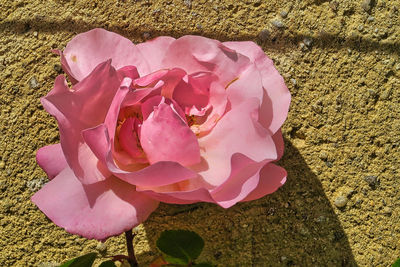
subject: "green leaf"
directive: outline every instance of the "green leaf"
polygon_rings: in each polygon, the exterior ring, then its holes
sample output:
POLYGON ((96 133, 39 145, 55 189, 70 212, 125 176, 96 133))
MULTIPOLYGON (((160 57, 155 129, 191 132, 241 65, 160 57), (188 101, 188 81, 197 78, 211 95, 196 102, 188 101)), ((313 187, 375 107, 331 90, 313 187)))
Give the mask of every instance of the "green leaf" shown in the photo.
POLYGON ((97 254, 98 253, 89 253, 87 254, 86 254, 70 260, 59 266, 60 267, 91 267, 96 258, 97 254))
POLYGON ((188 264, 192 262, 199 256, 204 246, 204 241, 199 235, 194 232, 185 230, 169 230, 161 233, 160 237, 157 241, 157 246, 161 252, 165 254, 164 258, 168 263, 177 264, 188 264))
POLYGON ((113 262, 115 261, 109 260, 107 261, 105 261, 100 264, 99 267, 116 267, 115 263, 113 262))
POLYGON ((202 262, 204 263, 200 263, 192 265, 194 267, 214 267, 214 265, 208 263, 202 262))
POLYGON ((400 258, 398 258, 392 265, 392 267, 400 267, 400 258))

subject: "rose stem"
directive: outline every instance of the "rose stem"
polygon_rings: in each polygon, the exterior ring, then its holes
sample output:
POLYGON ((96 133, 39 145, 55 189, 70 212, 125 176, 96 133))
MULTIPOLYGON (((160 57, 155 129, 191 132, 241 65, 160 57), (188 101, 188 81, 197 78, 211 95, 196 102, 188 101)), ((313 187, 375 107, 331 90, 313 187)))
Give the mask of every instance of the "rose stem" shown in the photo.
POLYGON ((126 241, 128 253, 128 261, 131 266, 132 267, 137 267, 138 265, 136 258, 134 253, 133 240, 134 235, 132 233, 132 229, 130 230, 125 232, 126 241))

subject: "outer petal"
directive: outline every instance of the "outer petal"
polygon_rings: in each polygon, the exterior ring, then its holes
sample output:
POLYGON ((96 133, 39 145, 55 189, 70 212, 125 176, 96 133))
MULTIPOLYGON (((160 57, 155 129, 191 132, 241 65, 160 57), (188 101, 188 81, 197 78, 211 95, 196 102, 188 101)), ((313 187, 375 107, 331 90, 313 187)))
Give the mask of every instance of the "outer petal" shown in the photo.
POLYGON ((228 208, 234 205, 243 199, 251 192, 256 188, 259 180, 259 172, 261 168, 265 165, 268 160, 264 160, 259 162, 256 162, 240 154, 233 154, 231 161, 232 170, 228 179, 222 184, 210 192, 215 202, 221 206, 221 207, 228 208))
POLYGON ((200 162, 200 156, 199 145, 195 135, 177 112, 175 112, 171 106, 164 103, 162 103, 155 107, 153 112, 143 123, 141 129, 141 137, 140 141, 150 163, 153 163, 161 161, 170 161, 177 162, 184 166, 189 166, 200 162))
POLYGON ((63 53, 65 61, 62 60, 63 67, 75 80, 80 81, 92 72, 97 65, 109 59, 112 59, 112 65, 117 69, 130 65, 132 66, 136 66, 140 75, 143 75, 149 73, 149 68, 145 59, 138 48, 129 40, 115 33, 107 31, 103 29, 95 29, 76 35, 67 45, 63 53))
POLYGON ((253 62, 254 62, 261 75, 264 89, 264 99, 262 102, 260 114, 260 123, 269 130, 271 134, 274 134, 281 126, 286 119, 290 103, 291 97, 282 77, 275 68, 271 59, 268 58, 260 47, 253 42, 223 42, 224 45, 248 57, 253 62))
POLYGON ((175 39, 171 37, 163 36, 161 36, 145 42, 143 43, 137 44, 136 46, 148 63, 149 67, 149 71, 152 72, 159 70, 163 68, 161 63, 169 46, 175 39))
POLYGON ((38 164, 46 173, 50 180, 51 179, 52 179, 57 175, 66 167, 67 167, 67 163, 60 144, 56 144, 52 145, 49 145, 41 148, 37 151, 36 155, 36 159, 38 164))
POLYGON ((76 176, 84 183, 93 183, 105 179, 106 173, 101 173, 97 167, 98 161, 83 141, 81 134, 82 130, 93 127, 103 122, 113 97, 119 86, 119 80, 115 69, 111 67, 110 61, 99 65, 91 74, 82 81, 74 86, 71 91, 67 86, 63 76, 57 77, 54 89, 45 97, 41 99, 41 101, 46 110, 57 119, 60 131, 60 135, 61 145, 68 164, 73 170, 76 176))
POLYGON ((246 198, 242 200, 243 202, 257 199, 274 192, 286 182, 287 173, 285 169, 276 165, 272 163, 268 163, 265 167, 261 169, 259 182, 255 190, 250 193, 246 198))
POLYGON ((199 36, 194 36, 188 35, 182 37, 171 43, 162 62, 162 66, 166 68, 183 68, 188 74, 201 71, 208 71, 212 72, 218 76, 221 83, 225 86, 239 75, 242 71, 248 67, 250 63, 248 58, 226 47, 218 41, 199 36))
POLYGON ((114 177, 110 177, 104 181, 89 185, 83 185, 75 176, 70 168, 66 168, 56 177, 48 183, 32 197, 32 201, 57 225, 64 228, 68 232, 74 234, 78 234, 86 238, 91 239, 104 240, 108 237, 118 235, 125 231, 131 229, 147 219, 151 212, 157 208, 158 202, 142 194, 135 191, 135 187, 128 184, 114 177))
POLYGON ((212 185, 217 186, 221 185, 229 176, 231 172, 231 157, 236 153, 240 153, 254 161, 259 162, 265 160, 276 160, 277 154, 274 142, 265 129, 257 122, 257 118, 259 101, 255 98, 251 98, 239 105, 235 108, 226 113, 209 134, 199 139, 201 155, 207 162, 208 166, 206 170, 198 172, 207 182, 212 185))

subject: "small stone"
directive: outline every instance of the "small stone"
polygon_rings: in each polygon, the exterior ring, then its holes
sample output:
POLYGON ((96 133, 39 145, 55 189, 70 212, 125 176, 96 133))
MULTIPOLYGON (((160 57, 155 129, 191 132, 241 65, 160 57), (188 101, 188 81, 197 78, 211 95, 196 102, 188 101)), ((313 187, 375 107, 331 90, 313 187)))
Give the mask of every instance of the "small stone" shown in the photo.
POLYGON ((36 192, 43 187, 43 186, 47 181, 47 179, 42 177, 43 178, 39 178, 31 180, 26 182, 26 187, 32 192, 36 192))
POLYGON ((368 12, 371 8, 371 0, 364 0, 361 5, 361 6, 364 10, 364 11, 368 12))
POLYGON ((335 1, 331 1, 329 4, 330 8, 334 11, 337 11, 339 4, 335 1))
POLYGON ((312 38, 308 37, 305 37, 303 41, 306 46, 309 47, 310 47, 313 41, 312 38))
POLYGON ((293 85, 294 87, 297 83, 296 79, 292 78, 291 77, 290 81, 293 85))
POLYGON ((148 32, 144 32, 143 34, 143 38, 146 40, 150 38, 151 36, 152 35, 148 32))
POLYGON ((184 4, 189 8, 191 8, 192 4, 191 0, 184 0, 184 4))
POLYGON ((345 207, 348 201, 347 197, 342 195, 338 196, 335 200, 334 203, 336 207, 341 208, 345 207))
POLYGON ((40 86, 39 85, 39 84, 35 76, 34 76, 29 80, 29 84, 32 89, 34 89, 40 86))
POLYGON ((107 245, 103 242, 98 242, 97 247, 96 245, 96 250, 97 250, 101 253, 105 253, 107 249, 107 245))
POLYGON ((38 36, 38 32, 36 31, 34 31, 33 34, 34 37, 37 37, 38 36))
POLYGON ((281 11, 280 14, 280 15, 282 18, 286 18, 288 14, 288 12, 284 10, 285 11, 281 11))
POLYGON ((4 161, 0 161, 0 169, 4 169, 5 167, 5 162, 4 161))
POLYGON ((374 187, 377 185, 377 176, 375 176, 369 175, 371 176, 367 176, 363 179, 368 183, 369 186, 374 187))
POLYGON ((373 16, 369 16, 367 19, 368 22, 370 22, 374 21, 374 17, 373 16))
POLYGON ((326 160, 328 157, 328 156, 327 152, 323 151, 322 150, 319 154, 319 158, 322 160, 326 160))
POLYGON ((285 256, 281 256, 281 261, 283 262, 287 260, 287 257, 285 256))
POLYGON ((279 20, 274 20, 270 22, 272 23, 271 24, 277 28, 281 29, 282 28, 285 26, 283 22, 279 20))
POLYGON ((358 29, 360 32, 363 31, 364 28, 363 25, 359 25, 358 28, 358 29))
POLYGON ((270 32, 266 29, 262 29, 264 30, 261 30, 258 36, 259 36, 260 40, 264 42, 267 41, 270 35, 270 32))

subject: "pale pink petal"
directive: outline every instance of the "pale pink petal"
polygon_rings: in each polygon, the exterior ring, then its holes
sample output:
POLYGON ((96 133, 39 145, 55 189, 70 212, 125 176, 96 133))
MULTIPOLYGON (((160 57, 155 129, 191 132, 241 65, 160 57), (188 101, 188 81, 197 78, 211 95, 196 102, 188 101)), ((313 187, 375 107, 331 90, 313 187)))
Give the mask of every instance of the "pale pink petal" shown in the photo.
POLYGON ((244 72, 240 74, 240 76, 237 80, 230 84, 226 90, 227 92, 228 98, 231 104, 232 108, 240 104, 247 99, 252 98, 257 98, 261 102, 263 99, 263 87, 260 74, 255 65, 250 65, 244 72))
POLYGON ((32 197, 32 201, 57 225, 63 228, 68 232, 72 234, 77 234, 89 239, 104 240, 111 236, 119 235, 125 231, 129 230, 141 223, 157 208, 158 202, 148 197, 144 194, 136 192, 135 187, 112 176, 103 181, 89 185, 83 185, 75 176, 73 172, 70 168, 66 168, 32 197))
POLYGON ((214 201, 207 189, 203 188, 196 189, 191 191, 183 191, 165 192, 161 193, 152 191, 151 189, 144 189, 138 188, 137 190, 148 195, 153 198, 165 203, 176 204, 190 204, 198 202, 209 202, 213 203, 214 201))
POLYGON ((161 65, 165 68, 182 68, 189 74, 202 71, 210 71, 217 75, 222 85, 225 86, 230 82, 239 76, 242 71, 247 68, 250 62, 248 58, 229 49, 218 41, 199 36, 186 35, 171 43, 166 52, 161 65))
POLYGON ((164 103, 160 103, 159 106, 154 108, 154 112, 145 120, 143 122, 141 129, 141 145, 146 154, 149 161, 151 163, 162 161, 171 161, 179 163, 186 167, 200 162, 200 156, 199 147, 196 136, 190 129, 182 118, 175 112, 171 106, 164 103))
POLYGON ((253 42, 223 42, 224 45, 248 57, 253 62, 254 62, 261 75, 263 87, 265 92, 261 107, 260 116, 260 123, 269 130, 272 135, 279 129, 287 117, 289 107, 291 98, 290 93, 287 88, 282 77, 275 68, 271 59, 267 57, 261 48, 253 42))
POLYGON ((99 171, 97 159, 83 141, 81 133, 84 129, 93 127, 103 122, 115 93, 119 86, 119 80, 115 69, 111 67, 110 61, 99 65, 90 75, 76 85, 70 90, 65 83, 65 78, 61 77, 56 80, 54 89, 45 97, 40 100, 47 111, 57 119, 60 131, 60 138, 62 149, 69 166, 72 168, 76 176, 84 183, 93 183, 104 179, 107 174, 99 171))
POLYGON ((131 171, 126 171, 121 169, 115 164, 111 150, 111 145, 108 131, 106 126, 103 124, 97 127, 84 131, 83 134, 84 139, 98 159, 106 165, 109 171, 111 171, 114 175, 127 182, 133 185, 146 187, 151 186, 157 187, 175 183, 197 177, 197 173, 184 167, 178 163, 167 161, 158 162, 146 167, 131 171))
POLYGON ((257 199, 274 192, 286 182, 287 173, 285 169, 276 165, 271 162, 261 169, 260 174, 260 178, 257 187, 244 199, 241 201, 249 201, 257 199))
POLYGON ((144 57, 148 63, 150 72, 153 72, 162 69, 163 67, 161 63, 169 46, 175 39, 171 37, 164 36, 160 36, 148 41, 136 45, 136 46, 144 57))
POLYGON ((231 172, 231 157, 236 153, 240 153, 254 161, 259 162, 266 160, 275 160, 277 156, 275 145, 271 137, 265 129, 257 122, 257 118, 259 102, 257 98, 252 98, 245 101, 224 115, 209 134, 199 139, 199 143, 201 155, 207 162, 209 168, 199 172, 206 182, 214 186, 218 186, 228 179, 231 172))
POLYGON ((138 48, 129 40, 115 33, 98 28, 76 35, 67 45, 63 52, 65 58, 66 64, 62 62, 65 70, 69 70, 70 74, 75 80, 80 81, 90 74, 97 65, 111 58, 113 67, 118 69, 128 65, 137 67, 139 74, 142 75, 149 73, 149 67, 146 60, 143 56, 138 48))
POLYGON ((254 190, 257 186, 259 178, 259 172, 262 167, 269 161, 265 160, 258 162, 256 162, 246 157, 241 154, 237 153, 232 156, 231 161, 231 172, 229 178, 222 184, 211 191, 211 194, 215 202, 222 207, 228 208, 234 205, 238 202, 245 198, 248 194, 254 190))
POLYGON ((49 145, 41 148, 37 151, 36 156, 36 160, 38 164, 46 173, 49 179, 53 179, 57 175, 66 167, 67 167, 67 163, 60 144, 52 144, 54 145, 49 145))

